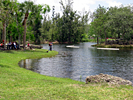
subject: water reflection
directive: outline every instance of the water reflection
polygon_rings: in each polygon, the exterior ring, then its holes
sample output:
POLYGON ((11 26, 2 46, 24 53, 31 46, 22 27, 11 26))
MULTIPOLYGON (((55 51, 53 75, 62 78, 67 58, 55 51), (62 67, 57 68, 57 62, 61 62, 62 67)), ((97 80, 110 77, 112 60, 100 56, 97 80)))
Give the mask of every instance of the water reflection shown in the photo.
MULTIPOLYGON (((121 77, 125 79, 129 80, 133 82, 133 59, 132 54, 133 56, 133 50, 129 49, 128 50, 123 49, 118 51, 104 50, 97 49, 90 46, 95 43, 81 43, 76 45, 81 47, 78 49, 68 48, 64 47, 67 45, 54 45, 52 48, 60 53, 55 57, 49 58, 35 59, 31 60, 31 59, 21 61, 19 64, 20 66, 30 70, 32 70, 41 74, 51 76, 69 78, 76 80, 80 80, 81 75, 82 77, 82 81, 85 81, 85 79, 87 76, 94 75, 101 73, 108 74, 121 77)), ((43 45, 43 49, 47 49, 49 48, 47 44, 45 45, 43 45)))

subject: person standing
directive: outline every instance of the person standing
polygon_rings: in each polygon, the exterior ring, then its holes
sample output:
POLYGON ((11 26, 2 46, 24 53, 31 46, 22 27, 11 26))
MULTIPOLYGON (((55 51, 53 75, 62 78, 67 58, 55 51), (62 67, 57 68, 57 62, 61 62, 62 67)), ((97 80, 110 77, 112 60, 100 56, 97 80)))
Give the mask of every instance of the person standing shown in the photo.
POLYGON ((49 50, 52 51, 52 42, 50 42, 49 45, 50 49, 49 47, 49 50))
POLYGON ((52 47, 53 43, 51 42, 49 42, 49 50, 46 52, 52 51, 52 47))

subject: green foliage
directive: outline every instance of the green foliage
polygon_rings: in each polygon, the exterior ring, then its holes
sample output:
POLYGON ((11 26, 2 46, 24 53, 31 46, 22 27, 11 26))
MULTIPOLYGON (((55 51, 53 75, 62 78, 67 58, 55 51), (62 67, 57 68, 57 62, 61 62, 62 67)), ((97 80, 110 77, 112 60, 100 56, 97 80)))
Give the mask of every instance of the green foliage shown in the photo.
POLYGON ((32 33, 34 33, 31 26, 28 26, 27 28, 27 32, 26 39, 27 41, 31 41, 29 40, 34 41, 35 39, 34 34, 32 33))
POLYGON ((53 31, 55 31, 51 28, 52 26, 51 21, 49 17, 48 18, 46 14, 44 17, 43 23, 40 29, 42 38, 42 40, 51 40, 52 32, 53 31))
POLYGON ((94 13, 93 16, 93 23, 92 21, 89 27, 90 31, 89 29, 89 36, 92 37, 94 36, 98 38, 100 37, 101 38, 105 38, 105 42, 106 42, 106 38, 108 37, 115 38, 121 38, 125 40, 126 40, 130 41, 129 40, 133 39, 133 19, 132 21, 133 15, 132 10, 132 6, 127 6, 125 7, 121 6, 120 8, 116 7, 105 8, 100 6, 99 7, 94 13))
MULTIPOLYGON (((14 41, 16 41, 17 38, 19 42, 20 41, 23 39, 23 43, 25 43, 24 41, 29 40, 31 40, 38 44, 42 42, 41 41, 47 40, 52 41, 57 40, 60 42, 67 42, 76 43, 82 41, 87 41, 87 38, 85 34, 89 33, 86 31, 87 27, 88 17, 89 12, 83 12, 83 14, 79 13, 76 12, 78 11, 73 11, 72 6, 73 2, 72 1, 68 1, 67 5, 64 5, 62 1, 60 3, 63 9, 62 11, 64 16, 60 17, 60 14, 56 14, 56 15, 52 20, 49 18, 47 16, 46 12, 50 12, 50 7, 47 5, 36 5, 31 1, 26 1, 22 3, 15 3, 16 6, 13 6, 14 10, 15 9, 11 16, 13 22, 8 25, 7 30, 7 38, 9 41, 11 36, 12 37, 14 37, 10 40, 14 41), (25 40, 23 37, 24 37, 26 36, 25 40), (42 23, 42 18, 43 20, 43 24, 42 23), (44 15, 44 19, 43 19, 43 15, 44 15), (27 35, 26 33, 27 30, 27 35), (27 24, 27 28, 26 26, 27 24)), ((2 5, 0 9, 2 10, 2 5)), ((9 10, 8 8, 7 12, 9 10)), ((1 19, 1 14, 0 17, 1 19)), ((5 0, 4 2, 6 2, 5 0)), ((3 14, 4 16, 4 13, 3 14)))
MULTIPOLYGON (((0 1, 0 17, 1 23, 0 21, 0 26, 4 31, 2 24, 5 23, 7 24, 6 30, 7 34, 5 33, 6 38, 9 40, 16 41, 18 38, 18 41, 22 40, 23 36, 23 34, 26 34, 27 40, 31 40, 35 42, 40 43, 40 36, 42 35, 39 29, 40 29, 42 24, 41 22, 43 18, 42 16, 42 12, 44 15, 46 12, 50 12, 50 8, 49 6, 45 4, 46 5, 35 5, 34 2, 30 1, 26 1, 22 3, 17 3, 16 1, 12 0, 4 0, 0 1), (28 25, 27 28, 27 35, 26 32, 26 26, 25 28, 21 25, 26 25, 24 24, 28 25), (25 21, 27 20, 28 22, 25 21), (11 38, 12 37, 14 38, 11 38)), ((1 29, 0 30, 0 34, 1 34, 0 41, 3 36, 1 35, 5 35, 1 33, 1 29)), ((23 42, 24 44, 24 39, 23 42)))
POLYGON ((50 9, 48 5, 44 5, 43 7, 43 5, 34 5, 34 11, 33 11, 29 13, 28 22, 29 25, 32 26, 33 33, 34 35, 32 35, 32 39, 33 37, 34 36, 34 41, 36 44, 40 44, 42 39, 41 37, 44 37, 43 34, 45 32, 41 31, 40 27, 41 28, 42 27, 42 23, 41 22, 43 18, 41 14, 41 13, 45 14, 47 10, 48 13, 50 10, 50 9), (44 6, 45 6, 45 9, 44 7, 44 6))
POLYGON ((85 32, 85 34, 82 34, 82 38, 81 42, 89 42, 88 36, 85 32))
MULTIPOLYGON (((52 41, 56 40, 59 42, 75 43, 79 42, 88 41, 88 38, 93 38, 97 39, 97 43, 99 44, 100 39, 104 39, 106 45, 107 38, 116 38, 114 39, 121 38, 125 40, 125 41, 129 41, 133 39, 133 17, 132 6, 128 6, 114 7, 106 8, 99 5, 99 7, 94 11, 92 16, 89 18, 92 18, 92 22, 88 25, 89 17, 89 12, 84 11, 80 12, 76 11, 73 10, 72 6, 74 2, 71 0, 66 0, 66 4, 61 0, 60 2, 62 10, 62 16, 60 16, 59 12, 58 14, 56 13, 54 17, 52 19, 46 14, 51 10, 49 6, 45 4, 46 5, 40 5, 42 4, 37 5, 33 3, 35 2, 30 1, 26 1, 23 3, 17 3, 16 1, 12 0, 12 1, 8 0, 0 1, 0 32, 0 41, 3 38, 7 39, 7 41, 11 39, 13 41, 17 41, 15 40, 21 41, 25 33, 26 37, 25 41, 27 40, 31 40, 38 44, 43 43, 43 41, 47 40, 52 41), (27 24, 27 27, 22 27, 27 24), (26 33, 27 30, 27 35, 26 33), (13 37, 12 39, 10 38, 13 37)), ((24 39, 23 42, 24 44, 24 39)))
POLYGON ((42 12, 44 15, 46 12, 50 12, 51 9, 50 9, 49 5, 45 4, 45 6, 44 4, 45 8, 44 7, 42 12))
POLYGON ((4 48, 6 48, 6 38, 7 34, 6 33, 6 29, 7 23, 12 23, 14 20, 14 16, 15 12, 14 12, 16 9, 17 8, 16 3, 14 0, 1 0, 0 3, 0 19, 3 25, 3 29, 2 40, 4 40, 4 48))
POLYGON ((65 6, 62 0, 60 3, 62 7, 62 10, 63 14, 61 18, 60 15, 57 15, 55 19, 56 26, 55 30, 56 28, 55 36, 57 41, 61 42, 62 44, 62 42, 75 43, 82 41, 83 35, 81 34, 85 34, 86 25, 88 21, 88 14, 89 14, 88 12, 84 12, 84 13, 81 17, 81 14, 78 14, 77 11, 73 11, 72 6, 73 2, 70 0, 70 1, 68 0, 68 1, 65 6))

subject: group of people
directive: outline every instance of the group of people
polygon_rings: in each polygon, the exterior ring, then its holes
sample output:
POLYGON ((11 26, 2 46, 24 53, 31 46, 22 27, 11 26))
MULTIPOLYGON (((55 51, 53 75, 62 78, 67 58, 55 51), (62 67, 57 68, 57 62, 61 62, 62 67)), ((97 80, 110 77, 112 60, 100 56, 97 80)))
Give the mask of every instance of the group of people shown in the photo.
POLYGON ((16 42, 12 42, 8 41, 10 42, 5 45, 7 45, 7 49, 13 49, 11 50, 15 49, 19 49, 19 44, 16 42))
MULTIPOLYGON (((16 42, 10 42, 10 40, 8 44, 6 41, 6 44, 7 50, 10 50, 13 49, 11 50, 15 49, 19 49, 19 44, 16 42)), ((0 49, 3 48, 4 48, 4 39, 0 44, 0 49)))
MULTIPOLYGON (((10 42, 9 40, 9 43, 6 43, 7 49, 8 50, 10 50, 13 49, 11 50, 15 49, 19 49, 19 44, 16 42, 10 42)), ((51 42, 49 42, 49 50, 46 52, 52 51, 52 47, 53 43, 51 42)), ((5 41, 1 42, 0 47, 4 47, 4 42, 5 41)), ((27 47, 30 47, 28 42, 27 47)))

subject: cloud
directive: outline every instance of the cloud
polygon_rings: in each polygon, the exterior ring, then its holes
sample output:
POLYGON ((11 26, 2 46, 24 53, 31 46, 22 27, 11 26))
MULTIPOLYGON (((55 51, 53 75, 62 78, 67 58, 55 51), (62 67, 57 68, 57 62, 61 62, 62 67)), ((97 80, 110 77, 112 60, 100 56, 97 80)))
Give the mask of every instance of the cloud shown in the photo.
MULTIPOLYGON (((97 10, 97 8, 100 3, 101 6, 110 7, 118 6, 122 4, 122 3, 116 1, 118 0, 73 0, 74 4, 73 2, 73 9, 79 11, 89 11, 93 12, 96 8, 97 10)), ((51 11, 49 14, 51 17, 52 15, 52 7, 55 6, 55 13, 61 13, 62 12, 60 8, 61 6, 61 4, 59 3, 61 0, 31 0, 35 2, 35 4, 48 4, 50 6, 51 10, 51 11)), ((24 2, 26 0, 17 0, 20 2, 24 2)), ((64 4, 66 3, 64 2, 68 0, 62 0, 64 4)))
POLYGON ((110 7, 119 6, 123 4, 120 2, 109 0, 105 1, 107 2, 109 8, 110 7))
MULTIPOLYGON (((94 10, 94 8, 95 7, 99 5, 100 2, 100 6, 101 5, 109 7, 112 6, 112 7, 121 5, 123 3, 118 2, 115 0, 116 1, 112 0, 73 0, 74 4, 73 2, 73 9, 78 11, 82 11, 84 9, 88 11, 89 10, 94 10), (106 2, 107 5, 105 5, 106 2), (93 7, 91 6, 95 6, 93 7)), ((60 11, 60 6, 61 6, 59 2, 62 1, 60 0, 45 0, 47 1, 43 0, 31 0, 33 1, 37 4, 48 4, 52 9, 52 6, 55 6, 55 10, 58 11, 60 11)), ((17 0, 20 2, 24 2, 26 0, 17 0)), ((63 1, 64 4, 66 0, 62 0, 63 1)))
POLYGON ((92 0, 87 0, 89 1, 83 0, 74 0, 73 7, 74 10, 80 11, 84 10, 88 11, 90 8, 89 4, 90 6, 90 4, 94 4, 94 1, 92 0), (90 3, 90 1, 91 1, 91 2, 90 3))

